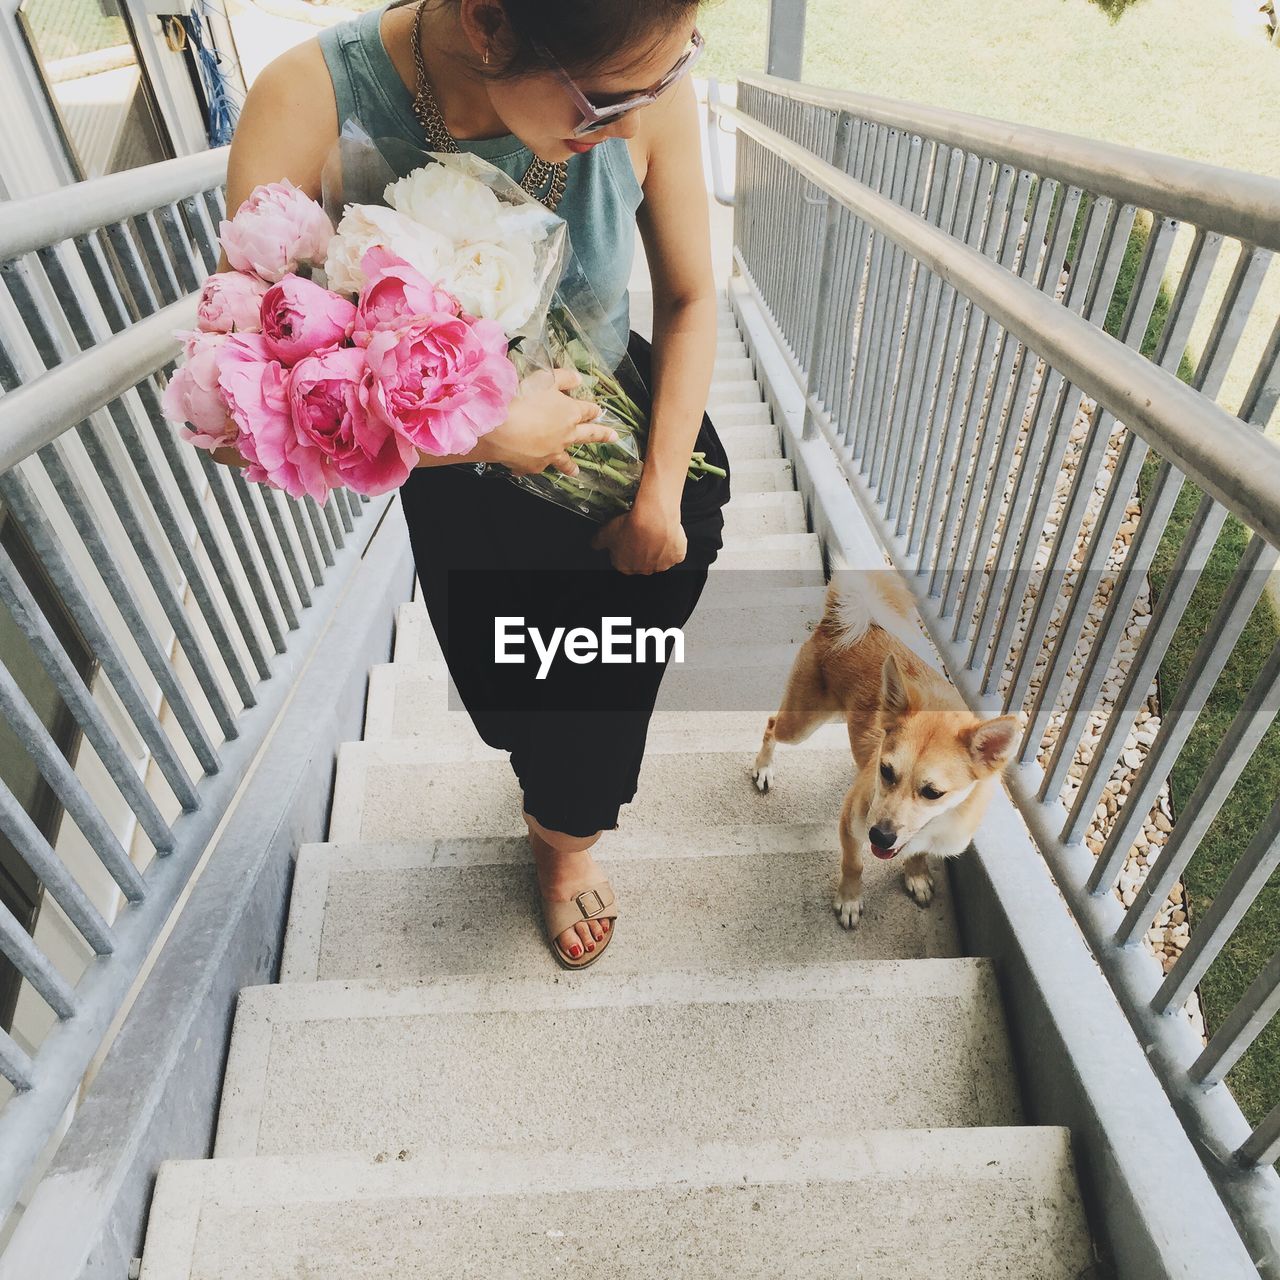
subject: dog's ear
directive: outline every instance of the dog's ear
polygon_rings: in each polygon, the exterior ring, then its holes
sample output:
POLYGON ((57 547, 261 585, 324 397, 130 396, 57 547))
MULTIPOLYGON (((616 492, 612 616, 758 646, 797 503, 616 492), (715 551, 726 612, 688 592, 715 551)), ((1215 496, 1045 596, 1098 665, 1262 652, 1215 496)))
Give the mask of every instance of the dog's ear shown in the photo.
POLYGON ((881 705, 883 720, 890 724, 904 718, 913 708, 913 692, 903 676, 894 656, 890 653, 886 655, 882 668, 881 705))
POLYGON ((1012 757, 1022 727, 1018 717, 1011 715, 1006 715, 980 723, 973 728, 969 735, 969 748, 974 764, 983 771, 996 772, 1003 769, 1012 757))

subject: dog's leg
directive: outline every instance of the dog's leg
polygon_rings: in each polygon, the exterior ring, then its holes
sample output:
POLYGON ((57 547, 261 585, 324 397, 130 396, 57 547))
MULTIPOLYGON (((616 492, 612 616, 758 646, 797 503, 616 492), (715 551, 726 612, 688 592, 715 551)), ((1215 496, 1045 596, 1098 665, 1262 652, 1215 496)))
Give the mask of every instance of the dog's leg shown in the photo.
POLYGON ((862 891, 862 838, 851 830, 856 784, 846 793, 840 816, 839 829, 842 854, 841 879, 833 905, 841 926, 849 929, 857 927, 863 910, 862 891))
POLYGON ((907 858, 903 870, 904 884, 908 893, 921 907, 927 907, 931 902, 934 891, 934 882, 927 865, 927 856, 923 853, 917 853, 907 858))
POLYGON ((759 791, 768 791, 773 781, 773 761, 777 742, 800 743, 810 736, 818 726, 832 719, 840 710, 826 688, 813 641, 808 639, 800 648, 793 663, 779 710, 768 718, 761 746, 753 766, 753 777, 759 791))

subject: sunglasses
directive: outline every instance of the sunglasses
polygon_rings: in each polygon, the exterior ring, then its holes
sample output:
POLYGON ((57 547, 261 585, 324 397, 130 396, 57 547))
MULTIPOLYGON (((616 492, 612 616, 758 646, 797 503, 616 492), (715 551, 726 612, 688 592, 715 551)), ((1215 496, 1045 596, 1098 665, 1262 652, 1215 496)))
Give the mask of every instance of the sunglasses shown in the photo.
POLYGON ((539 55, 545 59, 564 83, 582 118, 571 135, 576 139, 587 135, 637 108, 653 102, 674 83, 688 73, 699 57, 704 47, 704 38, 695 27, 688 45, 671 69, 657 82, 648 89, 617 102, 599 105, 589 99, 544 45, 536 41, 532 42, 539 55))

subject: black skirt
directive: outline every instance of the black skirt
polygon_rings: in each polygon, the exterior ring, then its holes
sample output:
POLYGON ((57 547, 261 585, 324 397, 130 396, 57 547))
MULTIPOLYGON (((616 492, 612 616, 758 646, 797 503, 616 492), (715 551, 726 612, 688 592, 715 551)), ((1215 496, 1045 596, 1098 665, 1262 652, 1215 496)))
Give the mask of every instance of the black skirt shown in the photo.
MULTIPOLYGON (((400 493, 423 599, 457 692, 484 742, 510 753, 510 762, 523 791, 524 810, 546 828, 577 837, 616 827, 620 806, 634 798, 650 719, 667 663, 662 645, 646 645, 642 661, 571 660, 562 644, 551 658, 547 648, 558 627, 562 638, 579 626, 598 638, 611 617, 621 639, 614 654, 627 652, 628 628, 678 629, 691 617, 722 543, 723 508, 730 498, 729 461, 709 415, 704 414, 694 448, 727 473, 686 480, 680 511, 688 545, 685 560, 658 574, 625 574, 613 569, 608 551, 589 546, 600 524, 519 487, 493 467, 482 475, 470 464, 415 468, 400 493), (533 632, 544 642, 540 655, 533 632)), ((652 386, 650 343, 632 330, 628 352, 647 388, 652 386)))

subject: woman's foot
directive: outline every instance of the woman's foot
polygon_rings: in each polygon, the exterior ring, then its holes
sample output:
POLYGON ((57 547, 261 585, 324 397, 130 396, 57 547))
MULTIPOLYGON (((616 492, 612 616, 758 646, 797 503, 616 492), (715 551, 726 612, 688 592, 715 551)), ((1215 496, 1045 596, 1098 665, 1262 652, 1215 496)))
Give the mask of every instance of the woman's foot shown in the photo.
MULTIPOLYGON (((540 891, 550 901, 569 902, 589 884, 599 882, 604 876, 588 849, 570 852, 558 851, 531 832, 531 840, 540 891)), ((608 936, 612 922, 608 918, 599 920, 583 920, 558 935, 554 940, 566 958, 576 960, 594 951, 608 936)))

